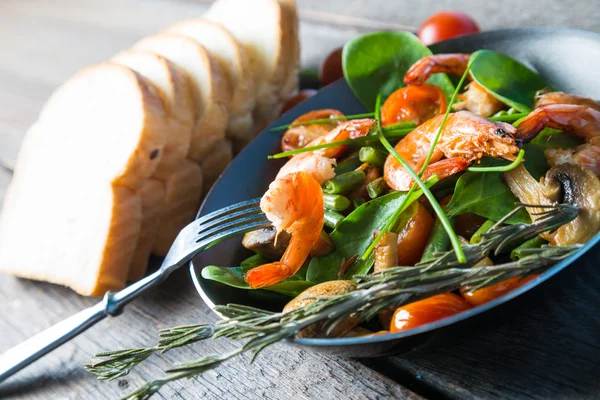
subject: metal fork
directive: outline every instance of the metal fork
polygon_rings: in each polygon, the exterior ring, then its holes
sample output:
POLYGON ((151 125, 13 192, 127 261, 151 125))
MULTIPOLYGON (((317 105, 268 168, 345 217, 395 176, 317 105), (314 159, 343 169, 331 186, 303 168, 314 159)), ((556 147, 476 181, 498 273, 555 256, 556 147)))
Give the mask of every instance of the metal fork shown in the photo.
POLYGON ((108 316, 118 316, 122 311, 124 306, 161 283, 175 270, 189 262, 196 254, 220 242, 247 232, 270 226, 270 223, 260 209, 259 204, 260 199, 254 199, 235 204, 206 215, 189 224, 178 235, 158 271, 116 293, 108 292, 100 303, 86 309, 47 329, 5 352, 0 359, 0 383, 12 375, 89 328, 96 323, 108 316))

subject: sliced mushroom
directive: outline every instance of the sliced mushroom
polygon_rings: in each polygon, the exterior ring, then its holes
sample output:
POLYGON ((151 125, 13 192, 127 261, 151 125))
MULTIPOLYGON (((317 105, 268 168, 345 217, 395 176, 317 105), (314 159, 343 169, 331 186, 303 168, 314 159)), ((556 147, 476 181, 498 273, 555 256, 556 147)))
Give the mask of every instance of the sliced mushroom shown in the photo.
MULTIPOLYGON (((242 243, 244 247, 260 254, 264 257, 271 260, 276 260, 280 259, 288 246, 291 238, 289 233, 282 231, 277 237, 275 228, 270 227, 254 231, 245 234, 242 243)), ((335 249, 335 246, 329 237, 326 232, 322 231, 319 240, 314 244, 310 254, 312 256, 321 256, 329 253, 335 249)))
MULTIPOLYGON (((503 177, 512 192, 522 203, 529 204, 550 205, 554 203, 564 203, 577 205, 580 209, 578 216, 572 221, 553 232, 546 232, 540 236, 549 241, 552 246, 562 246, 585 243, 600 230, 600 181, 592 171, 577 165, 566 163, 550 169, 540 182, 536 181, 522 165, 508 172, 504 173, 503 177)), ((528 210, 533 221, 540 217, 534 214, 540 210, 528 209, 528 210)))
POLYGON ((398 234, 391 232, 384 233, 374 249, 374 272, 377 273, 384 270, 398 265, 398 234))
MULTIPOLYGON (((357 285, 353 282, 348 280, 337 280, 333 281, 329 281, 318 284, 307 289, 301 293, 296 297, 286 304, 283 310, 284 313, 303 307, 315 302, 317 296, 330 296, 346 294, 355 290, 357 285)), ((327 337, 336 337, 341 336, 348 332, 352 329, 357 326, 357 320, 350 318, 343 323, 337 326, 336 329, 327 337)), ((321 324, 317 323, 301 330, 296 336, 297 338, 310 337, 314 337, 325 336, 321 328, 321 324)))

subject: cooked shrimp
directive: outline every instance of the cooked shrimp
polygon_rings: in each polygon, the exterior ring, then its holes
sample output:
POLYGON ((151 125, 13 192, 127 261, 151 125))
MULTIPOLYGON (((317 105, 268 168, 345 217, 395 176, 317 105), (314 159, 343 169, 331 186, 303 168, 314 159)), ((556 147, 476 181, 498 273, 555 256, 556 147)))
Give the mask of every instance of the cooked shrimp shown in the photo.
MULTIPOLYGON (((329 122, 307 125, 293 126, 288 129, 282 137, 281 144, 282 151, 288 151, 304 147, 309 143, 315 139, 326 134, 339 125, 343 121, 327 121, 329 122)), ((292 121, 292 125, 309 121, 314 120, 339 118, 344 116, 340 111, 333 109, 322 109, 309 112, 292 121)))
POLYGON ((538 107, 521 122, 517 128, 517 137, 524 141, 530 141, 546 127, 550 127, 568 132, 586 141, 586 143, 572 149, 552 149, 546 150, 545 155, 550 165, 554 166, 566 163, 573 163, 590 169, 600 178, 600 110, 585 105, 565 104, 546 104, 538 107))
POLYGON ((586 143, 571 149, 549 149, 545 151, 545 156, 550 166, 554 167, 561 164, 568 163, 576 164, 588 168, 594 172, 600 178, 600 137, 593 137, 586 143))
MULTIPOLYGON (((428 78, 433 74, 438 73, 445 73, 460 76, 464 74, 468 65, 471 54, 466 54, 458 53, 456 54, 438 54, 425 57, 415 63, 404 76, 404 81, 406 85, 423 85, 428 78)), ((473 81, 467 85, 467 90, 463 93, 457 96, 460 101, 452 107, 456 110, 466 110, 481 116, 488 117, 507 107, 476 81, 473 81)))
POLYGON ((526 142, 531 140, 546 127, 557 129, 569 132, 589 142, 592 138, 600 135, 600 111, 594 109, 583 105, 561 104, 549 104, 537 108, 531 113, 518 125, 516 137, 526 142))
POLYGON ((574 95, 563 92, 550 92, 549 89, 542 89, 537 92, 535 96, 535 108, 550 104, 569 104, 586 106, 594 109, 600 111, 600 102, 592 99, 574 95))
MULTIPOLYGON (((430 160, 430 164, 425 170, 422 178, 427 179, 434 174, 443 179, 464 169, 472 162, 481 159, 484 155, 503 158, 509 160, 514 160, 519 148, 513 136, 516 130, 512 125, 504 123, 491 121, 466 111, 461 111, 449 115, 446 125, 430 160), (448 157, 442 161, 443 156, 448 157)), ((408 163, 414 171, 419 171, 424 163, 444 116, 440 115, 419 126, 396 145, 395 149, 408 163)), ((384 166, 384 179, 392 189, 404 191, 410 189, 413 181, 409 174, 393 156, 389 155, 384 166)))
MULTIPOLYGON (((312 176, 315 180, 321 184, 334 177, 335 173, 333 168, 336 164, 335 158, 342 154, 346 150, 347 145, 340 145, 298 154, 292 157, 280 170, 277 176, 279 178, 291 173, 302 171, 307 173, 312 176)), ((359 137, 365 136, 369 133, 376 123, 374 119, 357 119, 344 122, 327 134, 319 137, 309 143, 304 147, 310 147, 318 145, 351 139, 355 139, 359 137)))
POLYGON ((280 261, 267 264, 249 270, 246 275, 246 280, 253 289, 272 285, 293 276, 301 267, 308 257, 313 246, 319 239, 324 223, 324 213, 323 196, 320 184, 305 172, 296 172, 277 179, 271 183, 268 190, 261 199, 260 207, 276 229, 278 233, 284 230, 291 235, 290 242, 280 261))
POLYGON ((404 81, 406 85, 422 85, 432 74, 439 73, 445 73, 459 76, 463 75, 468 65, 471 55, 469 54, 456 53, 452 54, 438 54, 425 57, 413 64, 404 77, 404 81))

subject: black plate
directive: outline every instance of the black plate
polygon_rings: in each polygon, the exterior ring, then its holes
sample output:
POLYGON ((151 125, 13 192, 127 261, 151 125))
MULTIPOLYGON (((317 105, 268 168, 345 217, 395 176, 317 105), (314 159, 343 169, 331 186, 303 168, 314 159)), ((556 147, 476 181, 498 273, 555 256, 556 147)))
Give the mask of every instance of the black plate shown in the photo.
MULTIPOLYGON (((540 73, 550 82, 565 91, 600 99, 600 76, 597 72, 600 61, 600 35, 585 31, 561 28, 519 28, 480 33, 443 42, 432 46, 433 53, 471 52, 481 49, 491 49, 514 57, 540 73)), ((454 336, 462 336, 481 323, 498 324, 501 316, 530 305, 538 298, 549 296, 554 285, 560 284, 560 277, 575 273, 576 268, 565 268, 573 264, 594 264, 598 258, 600 234, 586 244, 580 252, 555 266, 529 283, 496 300, 458 315, 401 333, 369 337, 329 339, 295 339, 292 343, 319 351, 354 357, 376 356, 405 352, 446 342, 454 336)), ((199 216, 239 201, 260 197, 274 178, 283 161, 268 161, 267 156, 279 151, 280 132, 271 132, 267 129, 236 157, 217 182, 205 200, 199 216)), ((237 239, 221 244, 195 257, 191 265, 191 274, 197 289, 204 300, 211 308, 216 304, 237 303, 280 310, 287 298, 268 292, 239 290, 201 278, 200 270, 207 265, 234 266, 250 254, 237 239)), ((286 124, 308 111, 323 108, 337 108, 347 115, 366 111, 342 79, 322 90, 315 96, 297 106, 275 122, 273 126, 286 124)))

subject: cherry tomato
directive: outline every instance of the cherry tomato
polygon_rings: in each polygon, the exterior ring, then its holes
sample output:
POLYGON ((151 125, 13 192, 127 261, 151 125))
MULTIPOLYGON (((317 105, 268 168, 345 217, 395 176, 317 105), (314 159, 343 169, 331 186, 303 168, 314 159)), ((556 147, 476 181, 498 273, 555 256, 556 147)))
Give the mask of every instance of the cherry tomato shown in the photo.
POLYGON ((395 312, 391 322, 390 332, 398 332, 407 330, 451 316, 472 308, 471 305, 458 295, 451 293, 444 293, 400 307, 395 312))
POLYGON ((482 288, 473 292, 468 292, 468 288, 462 288, 460 291, 463 298, 468 302, 474 306, 484 304, 497 298, 525 284, 538 276, 539 275, 532 275, 523 279, 522 277, 518 276, 499 282, 493 285, 482 288))
POLYGON ((399 122, 405 122, 412 121, 418 125, 437 115, 445 112, 447 107, 446 98, 442 90, 438 86, 427 84, 417 86, 409 86, 399 89, 394 92, 387 98, 382 107, 381 112, 382 125, 387 126, 399 122))
POLYGON ((425 21, 418 32, 418 36, 425 45, 430 45, 434 43, 462 35, 479 32, 480 28, 471 17, 464 13, 456 11, 443 11, 434 14, 425 21))
POLYGON ((456 223, 454 228, 456 233, 460 236, 464 237, 465 239, 470 240, 473 235, 486 220, 487 219, 476 214, 468 213, 459 215, 456 219, 456 223))
POLYGON ((313 89, 306 89, 301 91, 295 95, 289 98, 284 105, 279 115, 281 115, 288 111, 297 105, 310 97, 311 97, 317 93, 317 91, 313 89))
MULTIPOLYGON (((290 127, 282 137, 281 144, 282 151, 288 151, 304 147, 313 140, 326 134, 343 121, 331 121, 331 122, 290 127)), ((322 109, 309 112, 295 119, 291 124, 295 124, 318 119, 327 119, 343 117, 343 113, 334 109, 322 109)))
POLYGON ((429 237, 434 224, 434 220, 427 210, 425 206, 420 203, 415 203, 417 208, 414 214, 398 234, 398 244, 397 248, 398 258, 398 265, 407 266, 413 265, 421 259, 429 237))
POLYGON ((320 65, 319 71, 319 75, 322 86, 325 86, 343 77, 342 60, 342 54, 343 48, 341 47, 334 50, 330 53, 327 56, 320 65))

